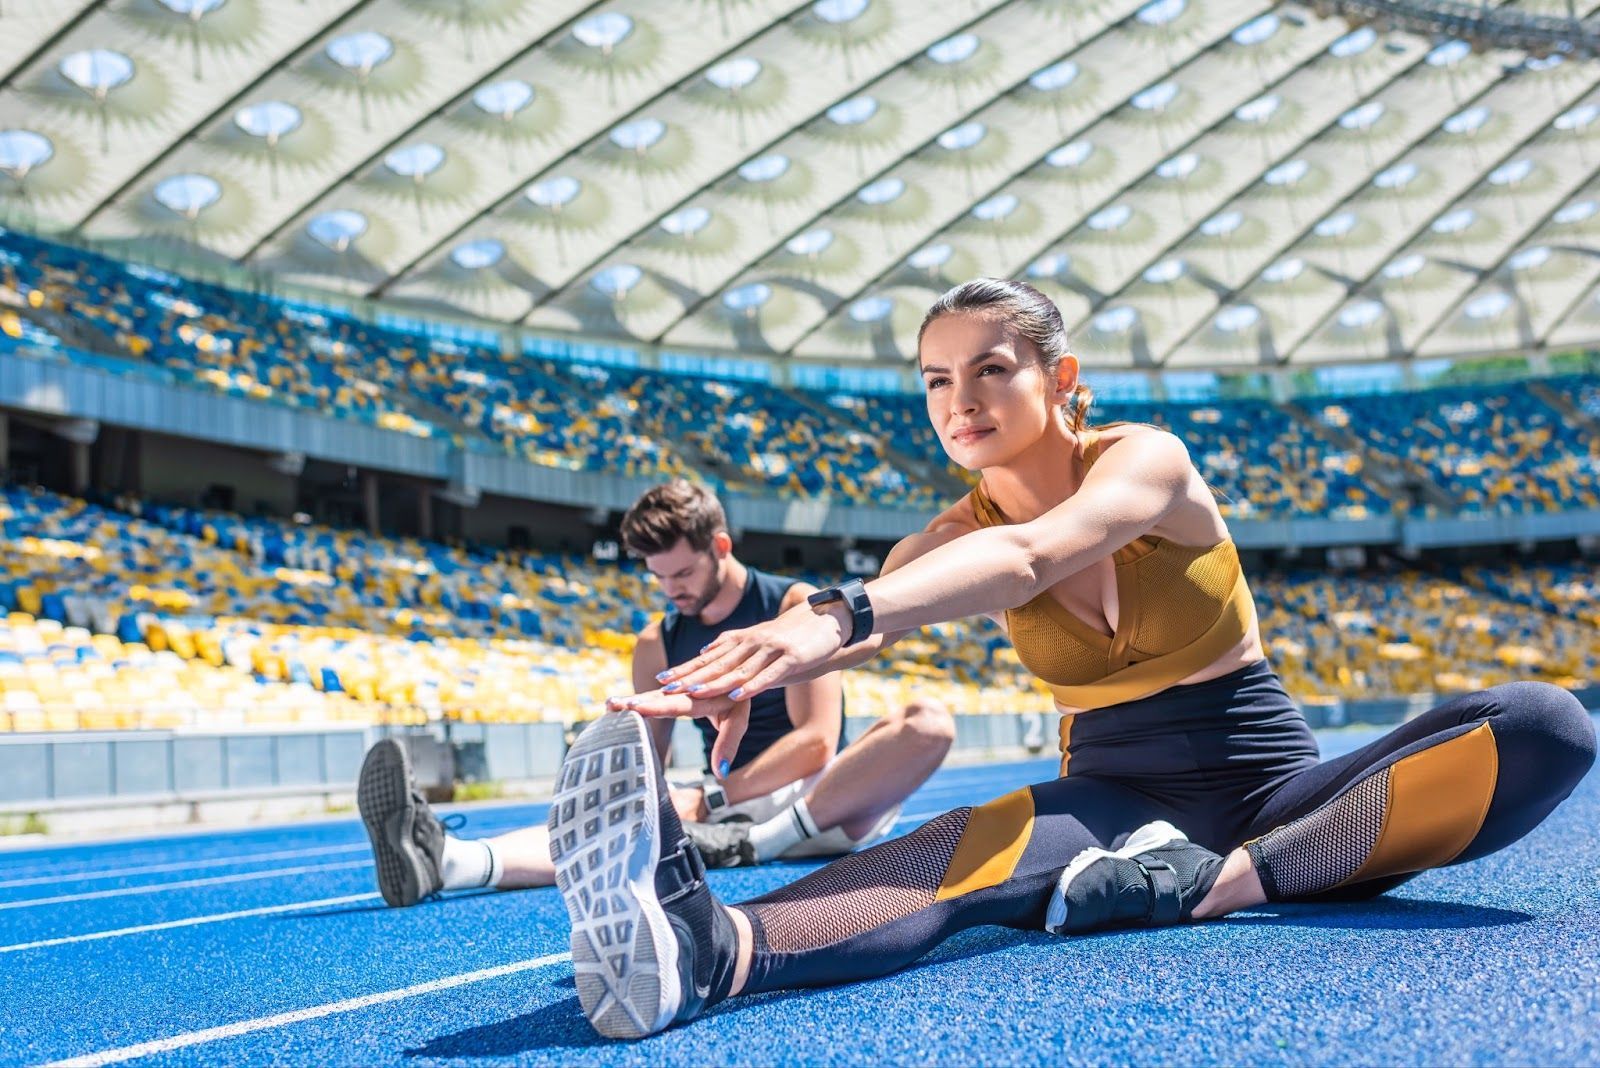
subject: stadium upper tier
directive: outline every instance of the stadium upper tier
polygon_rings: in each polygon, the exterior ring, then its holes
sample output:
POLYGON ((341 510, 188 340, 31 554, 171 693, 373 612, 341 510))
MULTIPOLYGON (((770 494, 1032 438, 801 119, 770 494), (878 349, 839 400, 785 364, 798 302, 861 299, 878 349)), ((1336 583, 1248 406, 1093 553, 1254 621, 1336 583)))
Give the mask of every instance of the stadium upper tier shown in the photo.
MULTIPOLYGON (((215 286, 10 232, 0 238, 0 343, 52 351, 69 359, 133 361, 194 385, 368 422, 409 435, 448 436, 463 446, 504 450, 534 463, 651 478, 694 474, 745 492, 929 511, 953 497, 971 476, 947 463, 919 395, 785 390, 769 383, 561 360, 377 326, 350 316, 215 286)), ((1406 393, 1309 399, 1282 405, 1258 399, 1176 403, 1117 402, 1094 407, 1095 422, 1129 420, 1165 426, 1182 438, 1229 516, 1244 518, 1324 517, 1355 520, 1415 506, 1396 486, 1407 479, 1428 486, 1419 506, 1431 513, 1511 513, 1600 508, 1600 437, 1593 433, 1596 387, 1592 379, 1571 376, 1530 383, 1446 387, 1406 393)))
MULTIPOLYGON (((633 637, 657 611, 658 595, 642 571, 554 555, 475 552, 431 543, 127 501, 116 509, 13 485, 0 502, 0 690, 0 730, 428 721, 571 721, 596 715, 606 696, 629 691, 633 637)), ((1253 581, 1271 654, 1292 692, 1308 701, 1470 688, 1536 676, 1571 685, 1600 678, 1600 620, 1592 607, 1600 572, 1573 566, 1476 568, 1457 578, 1408 573, 1383 577, 1269 576, 1253 581)), ((1021 668, 1001 631, 985 619, 930 627, 897 646, 889 658, 845 674, 849 713, 874 717, 921 697, 967 713, 1047 709, 1047 695, 1021 668)))

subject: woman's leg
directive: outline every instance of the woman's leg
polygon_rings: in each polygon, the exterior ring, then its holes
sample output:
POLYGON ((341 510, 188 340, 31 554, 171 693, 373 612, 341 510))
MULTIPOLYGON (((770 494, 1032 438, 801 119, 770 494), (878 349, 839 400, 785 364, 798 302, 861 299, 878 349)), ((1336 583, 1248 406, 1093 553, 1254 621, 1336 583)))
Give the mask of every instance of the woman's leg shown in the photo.
POLYGON ((1085 777, 1056 780, 1018 790, 980 807, 954 809, 905 836, 843 858, 779 890, 736 906, 749 920, 752 939, 748 979, 736 993, 849 982, 893 972, 915 960, 958 931, 985 924, 1042 930, 1049 897, 1064 867, 1086 848, 1118 846, 1137 826, 1175 814, 1144 795, 1105 780, 1085 777))
POLYGON ((1595 732, 1588 714, 1569 692, 1543 683, 1512 683, 1456 698, 1414 719, 1366 747, 1298 774, 1271 797, 1252 824, 1244 866, 1236 851, 1198 915, 1214 914, 1264 901, 1370 897, 1402 883, 1421 870, 1473 860, 1511 844, 1536 827, 1576 786, 1595 759, 1595 732))

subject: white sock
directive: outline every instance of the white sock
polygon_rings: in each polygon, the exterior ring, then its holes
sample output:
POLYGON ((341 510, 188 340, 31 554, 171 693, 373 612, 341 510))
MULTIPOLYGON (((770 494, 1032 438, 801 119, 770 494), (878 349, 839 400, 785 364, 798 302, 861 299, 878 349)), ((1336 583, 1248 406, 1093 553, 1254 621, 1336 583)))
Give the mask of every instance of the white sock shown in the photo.
POLYGON ((820 833, 810 814, 804 797, 791 807, 752 827, 749 837, 755 852, 757 862, 764 862, 776 858, 796 844, 820 833))
POLYGON ((502 875, 502 864, 493 846, 486 839, 466 840, 446 835, 441 866, 442 890, 453 890, 497 886, 502 875))

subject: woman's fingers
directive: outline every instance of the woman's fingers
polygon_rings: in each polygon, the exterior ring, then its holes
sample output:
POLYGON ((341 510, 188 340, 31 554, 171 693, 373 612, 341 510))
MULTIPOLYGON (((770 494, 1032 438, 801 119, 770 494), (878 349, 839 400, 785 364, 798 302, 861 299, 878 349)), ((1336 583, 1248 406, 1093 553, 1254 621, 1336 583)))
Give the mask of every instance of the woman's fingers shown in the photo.
POLYGON ((743 661, 723 667, 717 675, 702 682, 692 684, 689 693, 698 699, 721 697, 737 700, 749 696, 744 690, 749 681, 774 661, 783 657, 781 650, 771 648, 757 647, 749 650, 743 661))
POLYGON ((749 701, 739 701, 733 705, 727 713, 720 718, 717 735, 712 748, 712 766, 719 780, 726 779, 748 726, 749 701))
POLYGON ((759 670, 755 672, 743 683, 729 692, 729 696, 736 699, 748 700, 776 686, 782 685, 783 681, 793 666, 792 658, 786 655, 781 655, 759 670))
POLYGON ((679 677, 665 687, 663 691, 669 693, 685 692, 697 697, 724 695, 737 686, 767 662, 769 650, 761 645, 746 643, 730 647, 720 656, 694 671, 679 677))
POLYGON ((731 645, 736 644, 744 630, 735 630, 722 633, 700 651, 696 657, 677 665, 671 666, 656 675, 657 682, 670 683, 680 680, 688 674, 698 670, 724 654, 731 645))

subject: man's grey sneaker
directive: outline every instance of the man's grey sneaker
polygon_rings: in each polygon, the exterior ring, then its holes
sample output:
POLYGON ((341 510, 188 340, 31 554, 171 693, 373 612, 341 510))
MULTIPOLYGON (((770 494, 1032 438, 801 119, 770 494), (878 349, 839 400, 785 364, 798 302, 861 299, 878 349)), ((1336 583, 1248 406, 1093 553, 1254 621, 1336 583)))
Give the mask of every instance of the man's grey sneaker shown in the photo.
POLYGON ((1138 828, 1120 850, 1110 851, 1094 847, 1082 851, 1064 870, 1048 905, 1045 930, 1055 933, 1079 933, 1109 927, 1168 925, 1190 920, 1194 907, 1208 894, 1221 870, 1224 858, 1188 840, 1184 833, 1163 820, 1138 828))
POLYGON ((736 934, 726 909, 714 900, 704 881, 705 861, 685 833, 673 806, 641 716, 625 710, 600 717, 579 736, 565 758, 549 818, 551 854, 571 924, 571 947, 579 999, 587 1018, 600 1034, 615 1038, 638 1038, 660 1031, 677 1020, 687 1020, 726 997, 731 986, 737 947, 736 934))
POLYGON ((708 869, 721 869, 756 865, 758 861, 750 836, 753 824, 747 820, 716 823, 687 822, 683 831, 699 850, 708 869))
POLYGON ((362 767, 357 789, 358 807, 373 847, 379 888, 385 902, 392 907, 410 906, 442 889, 441 871, 445 830, 414 785, 406 749, 397 739, 382 739, 369 750, 362 767))

